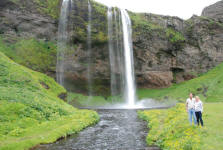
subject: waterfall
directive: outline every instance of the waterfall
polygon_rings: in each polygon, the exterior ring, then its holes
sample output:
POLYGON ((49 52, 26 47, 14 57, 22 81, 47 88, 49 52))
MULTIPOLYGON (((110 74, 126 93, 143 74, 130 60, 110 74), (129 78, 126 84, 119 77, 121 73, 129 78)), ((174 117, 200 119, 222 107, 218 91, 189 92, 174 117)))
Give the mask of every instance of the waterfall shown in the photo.
POLYGON ((61 10, 59 22, 58 33, 57 50, 57 56, 56 73, 56 77, 57 81, 60 85, 64 86, 64 72, 65 68, 64 67, 65 53, 67 48, 68 38, 68 19, 69 5, 71 1, 69 0, 63 0, 61 10))
POLYGON ((133 56, 132 37, 132 32, 131 21, 127 12, 127 11, 123 10, 119 10, 119 13, 117 13, 116 9, 111 7, 108 7, 107 18, 108 16, 108 41, 109 53, 110 67, 111 73, 110 71, 111 81, 111 94, 112 96, 116 96, 121 94, 124 93, 123 95, 128 107, 132 107, 135 105, 136 97, 136 89, 135 84, 133 56), (119 15, 119 18, 117 18, 117 15, 119 15))
POLYGON ((92 89, 93 91, 92 86, 92 45, 91 32, 92 16, 92 9, 91 5, 90 0, 88 0, 88 20, 87 33, 88 31, 87 37, 87 41, 88 51, 87 55, 88 59, 87 76, 88 80, 88 95, 91 96, 92 96, 92 89))
MULTIPOLYGON (((118 14, 115 8, 114 10, 115 22, 115 30, 116 52, 115 50, 116 54, 116 59, 117 65, 116 67, 118 71, 117 71, 119 75, 118 78, 119 88, 119 92, 120 90, 119 94, 123 93, 124 85, 124 69, 123 62, 124 64, 123 58, 124 54, 123 56, 123 44, 122 33, 121 16, 119 8, 118 10, 118 14), (120 18, 117 18, 118 17, 120 18)), ((119 95, 122 96, 124 95, 119 95)))
POLYGON ((125 77, 125 94, 124 92, 125 100, 126 100, 129 107, 133 107, 135 105, 136 97, 135 77, 134 70, 133 54, 132 35, 132 30, 131 21, 129 16, 126 10, 122 9, 121 8, 121 13, 123 32, 124 50, 124 55, 125 77))
MULTIPOLYGON (((108 39, 109 55, 110 66, 111 86, 111 96, 123 96, 126 102, 128 107, 134 107, 137 96, 136 98, 136 92, 134 72, 133 54, 132 37, 132 32, 131 21, 127 11, 122 9, 117 11, 117 8, 108 7, 107 15, 108 23, 108 39)), ((63 0, 61 8, 61 12, 59 21, 58 34, 58 41, 57 58, 56 75, 58 83, 64 86, 64 73, 66 70, 65 62, 66 58, 66 53, 69 48, 69 36, 68 31, 72 25, 69 25, 70 21, 70 10, 72 10, 73 4, 72 0, 63 0)), ((93 56, 92 47, 92 8, 90 0, 88 0, 88 14, 87 37, 87 55, 88 61, 87 72, 87 76, 89 91, 88 93, 91 97, 93 94, 93 90, 92 83, 93 85, 92 74, 93 70, 92 63, 92 54, 93 56)))
POLYGON ((115 61, 116 57, 114 47, 114 40, 113 23, 113 12, 112 7, 108 7, 107 15, 108 21, 108 40, 109 38, 108 42, 109 52, 110 70, 111 84, 110 83, 111 87, 110 86, 111 90, 111 94, 112 96, 116 96, 118 93, 118 87, 117 87, 118 85, 116 75, 117 72, 116 71, 117 64, 116 66, 116 59, 115 61))

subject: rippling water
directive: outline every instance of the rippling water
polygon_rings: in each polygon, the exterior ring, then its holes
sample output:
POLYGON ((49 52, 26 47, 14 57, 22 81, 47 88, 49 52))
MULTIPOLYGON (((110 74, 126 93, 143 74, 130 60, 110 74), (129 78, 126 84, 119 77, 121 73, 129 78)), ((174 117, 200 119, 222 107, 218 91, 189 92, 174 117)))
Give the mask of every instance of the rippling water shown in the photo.
POLYGON ((120 150, 118 149, 125 150, 145 150, 143 149, 150 150, 160 150, 156 147, 147 147, 145 141, 148 130, 146 123, 139 119, 138 119, 136 110, 98 110, 100 117, 100 122, 94 126, 88 128, 76 135, 71 136, 65 139, 58 141, 55 143, 46 145, 42 145, 37 148, 37 150, 104 150, 109 149, 120 150))

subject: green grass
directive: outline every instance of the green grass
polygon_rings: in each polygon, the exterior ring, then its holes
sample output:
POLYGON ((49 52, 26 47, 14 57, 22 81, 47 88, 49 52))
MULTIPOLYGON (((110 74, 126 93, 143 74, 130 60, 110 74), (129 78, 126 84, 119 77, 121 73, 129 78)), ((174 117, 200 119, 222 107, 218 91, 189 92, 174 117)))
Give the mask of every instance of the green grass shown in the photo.
POLYGON ((60 86, 51 78, 43 74, 36 72, 17 64, 0 52, 0 149, 10 149, 14 150, 27 149, 41 143, 46 143, 53 142, 59 138, 68 134, 76 133, 88 126, 97 122, 99 118, 96 112, 87 110, 79 110, 66 103, 62 100, 58 98, 59 95, 67 92, 64 88, 60 86))
MULTIPOLYGON (((211 147, 211 149, 218 150, 222 150, 223 148, 223 108, 223 103, 208 103, 204 104, 204 115, 206 116, 204 119, 204 125, 206 126, 207 134, 207 135, 202 137, 205 144, 206 145, 210 145, 211 147)), ((205 146, 204 145, 204 150, 205 150, 205 146)))
POLYGON ((158 100, 160 99, 164 99, 166 98, 184 102, 190 92, 194 93, 195 95, 199 95, 203 101, 210 102, 222 102, 223 100, 223 93, 222 95, 223 87, 223 64, 218 65, 218 66, 204 74, 197 78, 178 84, 176 84, 168 88, 160 89, 142 89, 138 90, 138 94, 140 99, 145 98, 153 98, 158 100))
POLYGON ((73 104, 71 105, 76 105, 81 107, 88 106, 88 107, 95 106, 101 106, 108 105, 109 103, 109 101, 106 101, 104 97, 100 96, 93 96, 91 97, 76 93, 68 93, 68 103, 73 104))
POLYGON ((15 44, 6 44, 0 36, 0 52, 2 52, 15 61, 15 62, 32 69, 33 70, 45 73, 55 71, 56 61, 56 57, 57 47, 55 43, 49 42, 45 42, 40 40, 32 39, 22 39, 18 40, 15 44))
POLYGON ((177 104, 177 106, 170 109, 162 110, 140 111, 138 113, 139 117, 144 120, 148 121, 148 126, 150 129, 146 140, 148 145, 154 144, 159 146, 163 149, 168 150, 176 149, 191 150, 213 150, 211 149, 219 150, 223 150, 223 119, 222 121, 223 115, 223 103, 204 103, 204 111, 203 118, 205 127, 201 128, 196 126, 190 126, 187 117, 187 113, 185 110, 185 104, 177 104))
POLYGON ((89 107, 106 106, 110 106, 114 104, 122 103, 122 101, 120 97, 121 96, 111 97, 111 96, 106 98, 102 96, 86 96, 82 94, 74 93, 69 92, 68 95, 68 103, 75 106, 84 107, 89 107))

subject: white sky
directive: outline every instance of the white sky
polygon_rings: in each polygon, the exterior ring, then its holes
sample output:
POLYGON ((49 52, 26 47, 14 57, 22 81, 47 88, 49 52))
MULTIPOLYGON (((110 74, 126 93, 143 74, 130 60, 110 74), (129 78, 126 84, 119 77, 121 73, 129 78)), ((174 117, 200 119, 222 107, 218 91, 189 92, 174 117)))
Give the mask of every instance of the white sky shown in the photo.
POLYGON ((204 7, 208 6, 215 3, 216 2, 220 0, 94 0, 107 5, 112 6, 116 6, 122 8, 124 8, 130 10, 134 12, 146 12, 151 13, 164 15, 177 16, 184 19, 189 19, 193 14, 200 15, 204 7))

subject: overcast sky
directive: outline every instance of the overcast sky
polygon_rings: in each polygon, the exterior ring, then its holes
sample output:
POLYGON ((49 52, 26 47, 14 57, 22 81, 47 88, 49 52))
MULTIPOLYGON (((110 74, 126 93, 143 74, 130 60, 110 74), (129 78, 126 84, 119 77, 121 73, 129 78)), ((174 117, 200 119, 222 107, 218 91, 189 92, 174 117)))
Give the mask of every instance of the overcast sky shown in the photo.
POLYGON ((137 12, 146 12, 164 15, 177 16, 184 19, 189 19, 193 14, 200 15, 204 7, 208 6, 215 3, 216 2, 220 0, 95 0, 106 5, 115 6, 122 8, 125 8, 132 11, 137 12))

